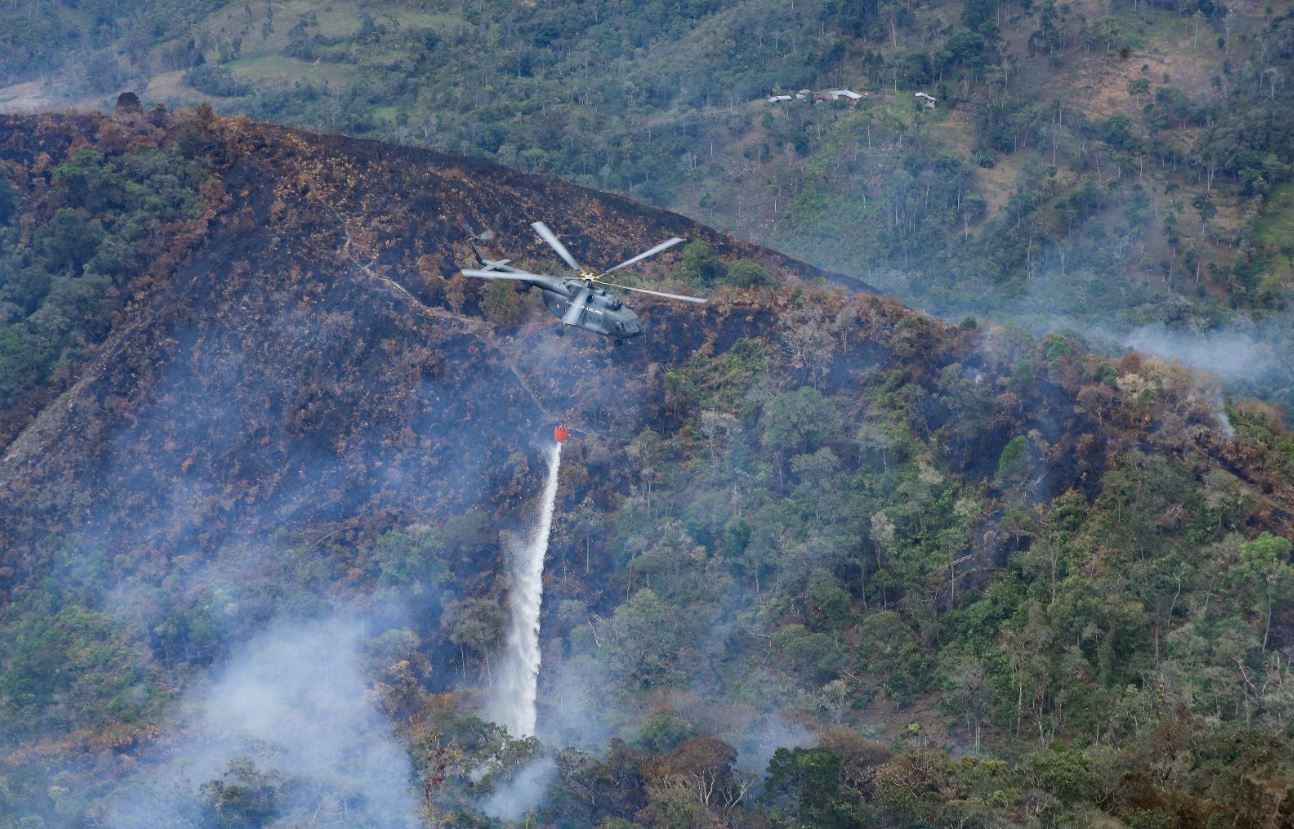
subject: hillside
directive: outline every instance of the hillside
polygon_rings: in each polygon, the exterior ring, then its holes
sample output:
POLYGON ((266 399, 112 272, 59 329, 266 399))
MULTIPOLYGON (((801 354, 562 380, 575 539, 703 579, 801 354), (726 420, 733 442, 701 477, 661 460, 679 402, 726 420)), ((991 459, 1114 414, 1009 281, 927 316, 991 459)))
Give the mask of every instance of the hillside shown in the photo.
POLYGON ((10 117, 0 121, 6 359, 28 377, 5 402, 0 501, 0 826, 263 826, 277 820, 336 826, 497 825, 523 817, 550 826, 1169 825, 1273 826, 1294 811, 1289 750, 1294 438, 1263 403, 1222 400, 1215 382, 1146 356, 1107 360, 1071 339, 967 322, 952 326, 666 211, 478 160, 213 116, 123 110, 114 115, 10 117), (637 301, 650 333, 619 349, 578 331, 560 340, 534 298, 452 276, 468 255, 462 223, 495 229, 501 249, 539 267, 551 260, 525 224, 548 220, 582 259, 612 262, 673 233, 694 240, 642 277, 713 296, 703 309, 637 301), (543 609, 539 739, 515 740, 480 718, 504 633, 507 538, 521 531, 542 479, 538 445, 559 420, 576 431, 563 459, 543 609))
MULTIPOLYGON (((734 0, 662 4, 599 0, 581 3, 267 2, 185 3, 172 21, 128 29, 111 14, 90 35, 51 37, 8 96, 12 106, 104 101, 123 87, 169 103, 207 101, 225 112, 466 153, 636 197, 870 282, 919 307, 952 318, 969 312, 1042 332, 1063 329, 1114 352, 1129 345, 1184 359, 1221 374, 1232 390, 1290 403, 1294 382, 1283 354, 1290 352, 1291 113, 1281 86, 1294 71, 1294 19, 1278 4, 1117 0, 1113 2, 870 2, 734 0), (766 102, 772 93, 852 87, 867 96, 856 106, 766 102), (915 103, 917 90, 938 98, 932 111, 915 103)), ((41 23, 13 11, 13 32, 31 24, 69 33, 94 5, 53 3, 41 23)), ((146 20, 156 4, 139 2, 146 20)))

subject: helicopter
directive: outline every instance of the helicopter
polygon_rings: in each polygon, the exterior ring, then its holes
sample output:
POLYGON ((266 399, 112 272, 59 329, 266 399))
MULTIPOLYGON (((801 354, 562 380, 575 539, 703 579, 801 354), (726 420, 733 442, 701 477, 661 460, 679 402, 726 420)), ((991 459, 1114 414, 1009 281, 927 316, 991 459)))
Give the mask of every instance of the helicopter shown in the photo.
POLYGON ((511 266, 509 259, 491 259, 482 254, 476 243, 493 239, 490 233, 475 234, 468 227, 473 253, 482 267, 478 269, 464 269, 460 272, 466 277, 515 281, 522 292, 538 286, 546 308, 563 322, 557 333, 562 336, 569 325, 612 338, 617 345, 644 332, 637 314, 608 292, 607 287, 703 305, 707 299, 620 285, 604 280, 612 273, 653 256, 683 242, 683 238, 673 237, 609 269, 599 272, 581 265, 542 220, 530 225, 536 232, 575 273, 575 277, 562 277, 528 272, 511 266))

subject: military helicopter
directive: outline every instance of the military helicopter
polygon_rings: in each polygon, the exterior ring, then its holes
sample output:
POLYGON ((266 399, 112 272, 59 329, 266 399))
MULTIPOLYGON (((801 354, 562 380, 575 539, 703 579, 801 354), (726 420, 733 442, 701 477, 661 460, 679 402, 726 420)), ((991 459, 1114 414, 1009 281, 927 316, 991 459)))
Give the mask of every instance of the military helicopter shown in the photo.
POLYGON ((600 272, 584 267, 573 257, 560 240, 543 222, 534 222, 531 226, 537 233, 575 273, 575 278, 531 273, 511 266, 509 259, 490 259, 482 254, 476 243, 491 240, 492 233, 474 234, 469 227, 473 252, 482 267, 478 269, 465 269, 460 272, 466 277, 516 281, 523 292, 538 286, 547 309, 563 322, 557 333, 563 335, 567 326, 574 326, 611 338, 617 344, 642 334, 643 328, 636 313, 622 304, 620 300, 606 291, 607 287, 698 304, 705 303, 705 299, 621 285, 605 281, 605 277, 616 271, 651 257, 684 241, 678 237, 673 237, 611 268, 600 272))

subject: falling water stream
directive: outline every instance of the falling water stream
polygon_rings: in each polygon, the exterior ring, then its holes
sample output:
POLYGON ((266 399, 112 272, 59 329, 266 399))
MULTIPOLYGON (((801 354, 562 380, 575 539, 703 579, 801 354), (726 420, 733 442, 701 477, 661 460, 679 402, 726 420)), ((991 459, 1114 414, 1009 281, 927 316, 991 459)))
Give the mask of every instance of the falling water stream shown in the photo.
POLYGON ((526 737, 535 735, 537 683, 540 666, 539 630, 543 583, 542 579, 557 490, 561 443, 554 443, 545 450, 548 466, 538 519, 529 538, 515 550, 512 559, 512 580, 509 596, 511 621, 499 685, 496 689, 495 719, 515 737, 526 737))

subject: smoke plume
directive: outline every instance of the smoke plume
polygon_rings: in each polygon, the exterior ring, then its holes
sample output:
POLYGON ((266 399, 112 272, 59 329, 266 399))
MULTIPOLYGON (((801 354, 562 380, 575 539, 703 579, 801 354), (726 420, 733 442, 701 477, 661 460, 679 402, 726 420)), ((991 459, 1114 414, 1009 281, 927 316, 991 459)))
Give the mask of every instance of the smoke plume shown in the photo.
POLYGON ((312 826, 410 828, 419 826, 409 758, 374 705, 359 665, 362 624, 349 618, 306 623, 278 623, 243 646, 205 688, 191 692, 183 707, 184 736, 164 745, 122 789, 111 806, 106 824, 114 829, 142 829, 218 825, 312 826))

